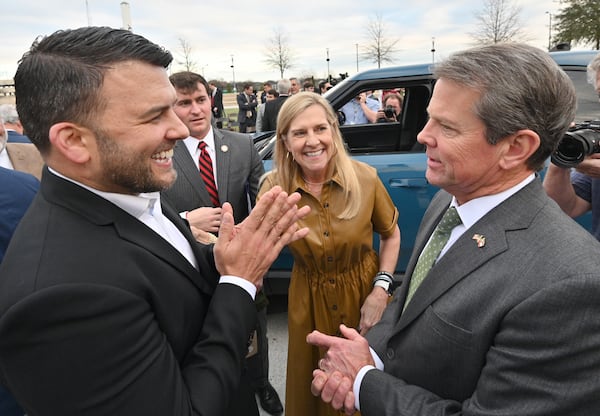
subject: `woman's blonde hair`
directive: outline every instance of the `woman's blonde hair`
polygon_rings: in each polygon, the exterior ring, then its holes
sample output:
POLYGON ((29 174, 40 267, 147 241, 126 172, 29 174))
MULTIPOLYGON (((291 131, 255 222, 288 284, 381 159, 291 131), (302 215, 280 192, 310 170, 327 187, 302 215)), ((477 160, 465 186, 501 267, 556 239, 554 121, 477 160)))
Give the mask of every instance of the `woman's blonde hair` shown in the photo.
POLYGON ((293 180, 296 176, 301 174, 299 165, 288 151, 285 144, 290 127, 294 119, 309 107, 315 105, 321 106, 325 111, 328 122, 331 128, 334 153, 331 158, 328 167, 327 178, 331 179, 335 172, 339 177, 344 191, 345 209, 338 215, 339 219, 351 219, 357 215, 361 202, 357 175, 352 161, 346 149, 339 127, 338 119, 331 106, 327 100, 318 94, 311 92, 300 92, 286 99, 278 115, 276 132, 277 138, 274 153, 274 167, 273 176, 274 182, 282 187, 288 193, 295 191, 292 187, 293 180))

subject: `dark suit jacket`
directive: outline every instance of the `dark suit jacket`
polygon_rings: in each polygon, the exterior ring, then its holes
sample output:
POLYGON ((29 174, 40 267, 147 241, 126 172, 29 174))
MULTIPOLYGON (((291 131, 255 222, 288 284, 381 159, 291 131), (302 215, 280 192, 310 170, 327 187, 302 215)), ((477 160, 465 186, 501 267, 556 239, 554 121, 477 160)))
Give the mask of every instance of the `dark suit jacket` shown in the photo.
POLYGON ((36 178, 29 174, 0 167, 0 211, 3 215, 0 215, 0 263, 1 263, 8 244, 17 226, 33 199, 39 187, 39 182, 36 178))
POLYGON ((276 130, 278 114, 283 104, 288 97, 288 95, 280 95, 273 100, 269 101, 265 103, 265 110, 264 114, 263 121, 262 131, 272 131, 276 130))
MULTIPOLYGON (((251 139, 246 135, 225 130, 213 129, 215 142, 216 160, 216 176, 218 187, 219 199, 221 203, 228 202, 233 206, 235 222, 238 223, 249 215, 249 198, 253 205, 258 191, 258 182, 264 171, 262 162, 251 139)), ((167 190, 162 192, 178 212, 189 211, 201 207, 210 207, 212 204, 204 183, 200 176, 197 161, 193 160, 184 143, 180 140, 176 145, 174 151, 174 166, 178 173, 177 181, 167 190)))
MULTIPOLYGON (((364 377, 360 392, 361 414, 366 415, 434 415, 453 414, 486 415, 597 415, 600 406, 600 244, 585 230, 565 215, 546 195, 537 178, 487 214, 463 234, 431 270, 401 316, 409 282, 404 283, 396 292, 381 321, 368 332, 367 339, 384 362, 385 372, 370 370, 364 377), (485 246, 478 247, 474 234, 485 236, 485 246)), ((433 199, 423 219, 407 269, 408 280, 414 269, 418 256, 451 200, 449 193, 442 191, 433 199)))
POLYGON ((249 335, 255 326, 256 314, 253 299, 242 289, 232 284, 219 284, 211 247, 196 245, 188 228, 173 209, 163 203, 164 213, 188 239, 200 264, 198 271, 171 245, 138 220, 106 200, 45 170, 40 190, 16 232, 0 269, 0 378, 30 415, 223 415, 238 384, 249 335))
POLYGON ((221 89, 220 88, 216 88, 215 94, 213 98, 212 111, 214 119, 215 118, 219 118, 223 117, 223 108, 224 110, 223 101, 223 94, 221 89))
POLYGON ((247 124, 245 125, 252 126, 256 121, 256 110, 258 103, 257 99, 255 95, 250 96, 249 101, 243 91, 243 93, 238 94, 236 98, 239 109, 237 122, 247 124), (251 111, 251 115, 249 118, 246 112, 251 111))
POLYGON ((8 143, 31 143, 30 139, 26 136, 21 134, 16 131, 12 130, 7 130, 8 135, 7 140, 8 143))

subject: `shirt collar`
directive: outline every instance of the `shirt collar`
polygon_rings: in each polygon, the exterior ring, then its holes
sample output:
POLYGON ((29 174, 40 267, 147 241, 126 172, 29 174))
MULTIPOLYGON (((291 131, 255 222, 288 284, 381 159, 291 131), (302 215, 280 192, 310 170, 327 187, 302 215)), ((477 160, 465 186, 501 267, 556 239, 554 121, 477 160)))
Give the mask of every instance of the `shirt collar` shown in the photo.
POLYGON ((508 189, 496 194, 479 197, 459 206, 458 205, 455 197, 453 197, 450 206, 456 207, 458 213, 466 230, 474 224, 480 219, 494 208, 509 198, 535 179, 535 174, 532 174, 516 185, 508 189))
POLYGON ((194 155, 198 148, 198 144, 200 140, 203 140, 206 144, 209 150, 215 151, 215 144, 214 133, 211 125, 208 132, 205 137, 201 139, 191 136, 190 136, 183 140, 183 142, 188 150, 190 154, 194 155))
MULTIPOLYGON (((306 192, 310 192, 304 181, 301 175, 300 169, 298 169, 296 174, 292 181, 292 189, 301 189, 306 192)), ((330 181, 336 183, 340 188, 344 188, 341 178, 336 169, 330 181)))
POLYGON ((135 195, 107 192, 101 191, 83 184, 77 181, 67 177, 61 174, 49 167, 49 171, 54 174, 77 185, 90 191, 114 204, 136 218, 139 218, 152 207, 154 211, 149 213, 155 216, 158 214, 162 215, 160 200, 160 192, 143 193, 135 195))

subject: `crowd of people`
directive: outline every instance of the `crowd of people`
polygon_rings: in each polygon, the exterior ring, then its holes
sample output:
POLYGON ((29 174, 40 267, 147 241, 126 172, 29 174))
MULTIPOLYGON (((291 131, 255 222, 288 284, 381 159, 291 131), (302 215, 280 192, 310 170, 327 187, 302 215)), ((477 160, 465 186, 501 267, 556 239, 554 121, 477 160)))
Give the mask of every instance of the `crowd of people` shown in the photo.
MULTIPOLYGON (((345 147, 339 124, 400 121, 403 91, 387 91, 379 98, 365 91, 350 101, 342 119, 321 94, 332 86, 289 78, 266 84, 260 98, 248 84, 238 96, 240 131, 276 130, 273 169, 267 174, 248 136, 219 128, 223 110, 218 87, 194 72, 167 73, 173 55, 146 38, 126 30, 99 27, 60 30, 35 41, 20 61, 15 77, 17 106, 0 107, 0 208, 0 415, 258 415, 255 393, 262 407, 271 414, 302 415, 442 415, 459 414, 596 415, 600 406, 600 242, 570 218, 595 208, 598 157, 592 155, 573 170, 551 165, 543 183, 537 175, 574 119, 577 96, 570 79, 544 51, 522 44, 499 44, 472 48, 452 54, 434 67, 435 84, 428 108, 429 119, 417 139, 427 150, 426 180, 440 188, 425 213, 405 275, 397 290, 394 274, 401 246, 400 206, 395 206, 374 168, 350 157, 345 147), (288 297, 288 351, 285 404, 270 383, 263 276, 285 246, 295 257, 288 297), (21 145, 31 158, 27 165, 19 165, 8 145, 21 145)), ((600 90, 600 55, 589 66, 594 87, 600 90)))

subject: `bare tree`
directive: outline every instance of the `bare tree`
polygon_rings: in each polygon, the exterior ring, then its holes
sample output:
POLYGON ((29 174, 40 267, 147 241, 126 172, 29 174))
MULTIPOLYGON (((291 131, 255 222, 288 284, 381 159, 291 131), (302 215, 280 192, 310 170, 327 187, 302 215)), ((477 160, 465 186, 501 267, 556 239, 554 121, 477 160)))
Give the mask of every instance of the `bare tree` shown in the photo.
POLYGON ((395 48, 399 39, 390 39, 386 37, 386 27, 382 17, 380 14, 376 14, 374 18, 370 19, 366 27, 367 45, 362 48, 363 50, 362 55, 364 59, 376 63, 380 69, 382 62, 392 63, 394 60, 394 55, 399 51, 395 48))
POLYGON ((512 0, 483 0, 483 9, 475 14, 478 25, 476 32, 469 34, 478 44, 492 44, 528 40, 523 30, 520 19, 521 7, 513 4, 512 0))
POLYGON ((288 39, 282 28, 280 27, 274 29, 272 38, 270 38, 265 52, 266 60, 265 58, 265 63, 271 68, 277 69, 280 73, 280 77, 283 78, 285 71, 293 67, 293 60, 294 58, 290 47, 289 46, 288 39))
POLYGON ((183 38, 178 38, 180 49, 178 55, 181 56, 181 60, 176 60, 177 64, 183 66, 184 70, 189 71, 195 71, 197 66, 196 62, 192 58, 192 48, 190 44, 183 38))

